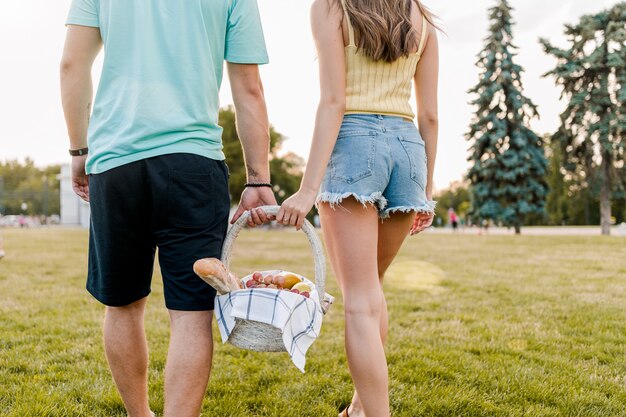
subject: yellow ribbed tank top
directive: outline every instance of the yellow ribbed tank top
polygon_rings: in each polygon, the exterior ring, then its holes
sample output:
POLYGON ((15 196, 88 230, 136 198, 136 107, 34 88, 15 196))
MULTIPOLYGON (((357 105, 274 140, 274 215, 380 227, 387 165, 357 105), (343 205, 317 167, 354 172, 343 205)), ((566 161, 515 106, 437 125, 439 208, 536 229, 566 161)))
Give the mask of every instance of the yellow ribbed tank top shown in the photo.
POLYGON ((396 116, 413 119, 415 115, 410 105, 412 85, 418 64, 424 49, 428 21, 423 16, 423 25, 420 42, 417 53, 413 53, 406 57, 401 57, 394 62, 376 61, 358 51, 355 41, 354 31, 343 0, 342 0, 349 36, 349 45, 345 47, 346 71, 346 114, 376 114, 396 116))

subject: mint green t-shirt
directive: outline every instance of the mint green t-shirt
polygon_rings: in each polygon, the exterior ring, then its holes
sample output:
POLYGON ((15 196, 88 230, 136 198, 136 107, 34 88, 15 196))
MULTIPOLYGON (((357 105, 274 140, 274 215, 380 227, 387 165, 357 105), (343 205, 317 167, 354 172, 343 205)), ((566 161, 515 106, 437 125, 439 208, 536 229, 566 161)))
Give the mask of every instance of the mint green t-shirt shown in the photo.
POLYGON ((67 21, 68 25, 99 27, 104 46, 104 62, 89 128, 88 138, 90 150, 86 168, 88 174, 96 174, 134 161, 171 153, 191 153, 218 160, 224 160, 221 138, 222 130, 218 125, 219 91, 222 80, 224 61, 242 64, 266 64, 268 60, 258 8, 257 0, 73 0, 67 21))

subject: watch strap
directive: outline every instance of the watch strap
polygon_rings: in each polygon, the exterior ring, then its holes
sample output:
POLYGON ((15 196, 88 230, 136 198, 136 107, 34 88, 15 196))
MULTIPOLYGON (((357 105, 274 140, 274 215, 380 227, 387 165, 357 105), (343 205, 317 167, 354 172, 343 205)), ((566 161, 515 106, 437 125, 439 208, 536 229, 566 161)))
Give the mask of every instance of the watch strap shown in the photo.
POLYGON ((70 156, 80 156, 87 155, 88 153, 88 147, 83 148, 74 150, 70 149, 69 152, 70 156))

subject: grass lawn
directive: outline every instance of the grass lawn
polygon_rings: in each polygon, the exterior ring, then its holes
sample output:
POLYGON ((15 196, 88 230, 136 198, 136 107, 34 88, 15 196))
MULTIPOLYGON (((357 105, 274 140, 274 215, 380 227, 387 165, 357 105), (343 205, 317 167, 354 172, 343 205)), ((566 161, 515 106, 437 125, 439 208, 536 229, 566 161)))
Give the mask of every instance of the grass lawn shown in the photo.
MULTIPOLYGON (((396 417, 560 416, 603 417, 626 416, 626 238, 441 235, 432 234, 409 239, 387 277, 386 290, 392 324, 387 350, 390 369, 392 412, 396 417)), ((105 362, 101 340, 102 307, 84 291, 87 233, 81 230, 3 230, 7 255, 0 263, 0 417, 60 416, 126 416, 105 362)), ((351 384, 343 349, 343 326, 341 296, 331 274, 326 290, 338 298, 325 321, 321 335, 308 353, 307 374, 301 374, 284 354, 259 354, 216 343, 214 368, 203 411, 205 417, 287 416, 335 416, 351 399, 351 384)), ((234 267, 237 273, 280 267, 312 277, 312 264, 305 236, 292 232, 242 232, 234 256, 234 267)), ((162 409, 163 370, 168 340, 168 319, 163 303, 161 281, 156 277, 148 306, 147 329, 151 352, 150 394, 152 407, 159 415, 162 409)))

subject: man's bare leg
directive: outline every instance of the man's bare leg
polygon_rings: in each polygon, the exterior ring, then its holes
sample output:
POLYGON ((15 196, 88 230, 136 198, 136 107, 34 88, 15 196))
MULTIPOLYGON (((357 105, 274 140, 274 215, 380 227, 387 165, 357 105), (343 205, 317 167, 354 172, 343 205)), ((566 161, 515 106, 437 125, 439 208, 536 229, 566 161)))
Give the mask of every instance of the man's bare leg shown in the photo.
POLYGON ((164 417, 199 417, 202 404, 209 378, 213 353, 212 323, 213 311, 181 311, 169 310, 171 323, 171 332, 170 343, 165 372, 165 400, 164 417))
POLYGON ((104 322, 104 339, 106 356, 115 382, 128 413, 129 417, 153 417, 149 408, 147 380, 148 368, 148 350, 144 327, 144 313, 147 297, 124 307, 107 307, 104 322))

